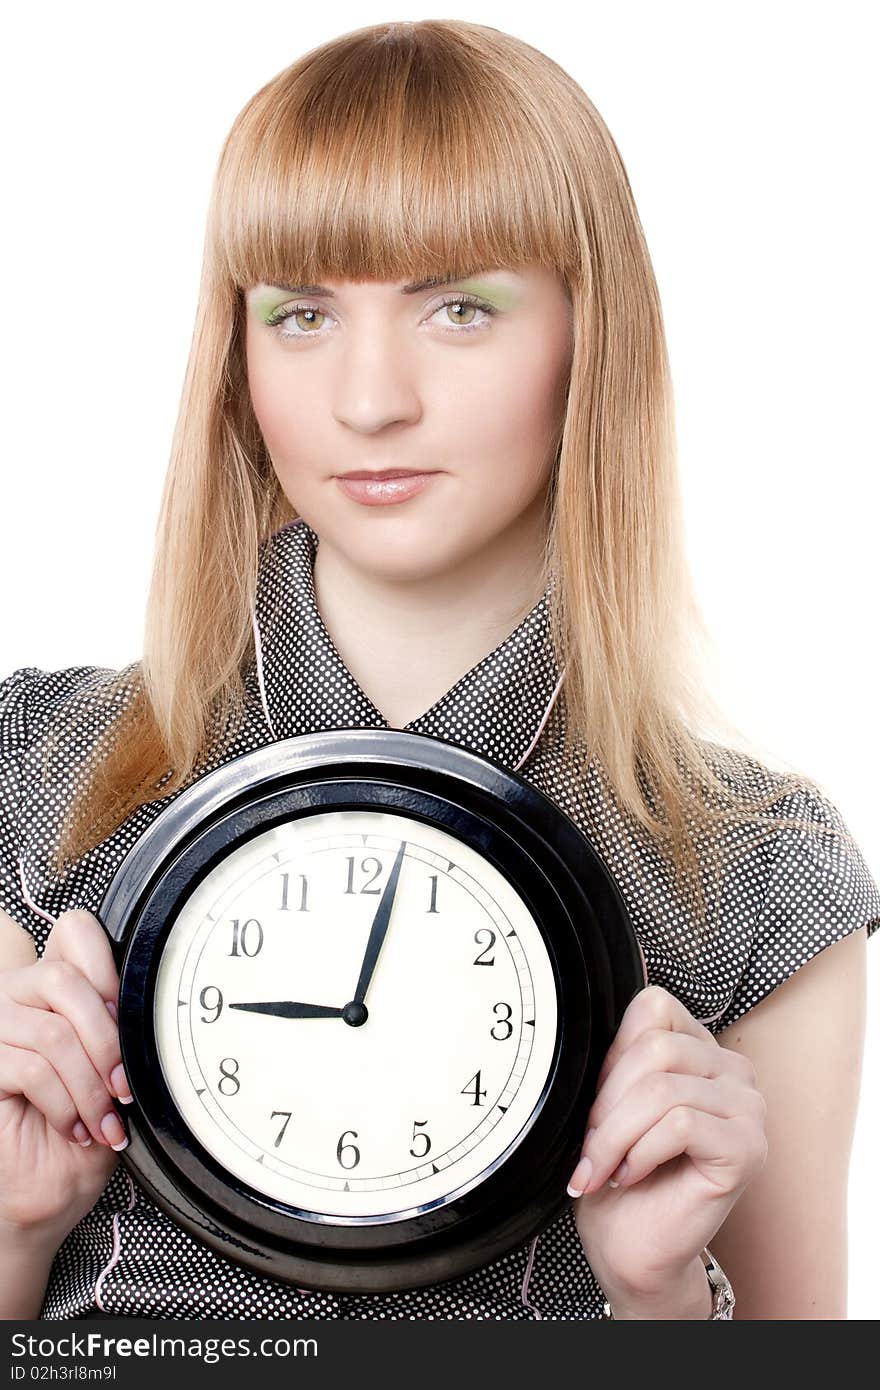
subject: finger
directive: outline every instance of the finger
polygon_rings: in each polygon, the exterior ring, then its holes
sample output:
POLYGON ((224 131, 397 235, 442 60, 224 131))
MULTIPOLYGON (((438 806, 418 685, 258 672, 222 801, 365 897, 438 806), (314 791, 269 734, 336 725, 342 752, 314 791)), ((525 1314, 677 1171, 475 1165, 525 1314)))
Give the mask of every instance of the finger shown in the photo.
POLYGON ((69 1091, 49 1061, 38 1053, 0 1042, 0 1099, 6 1100, 11 1096, 24 1096, 64 1138, 81 1142, 86 1147, 93 1142, 84 1129, 75 1133, 75 1127, 81 1124, 78 1111, 69 1091))
MULTIPOLYGON (((122 1067, 118 1028, 101 996, 76 965, 61 957, 48 960, 44 958, 38 965, 7 973, 4 986, 5 998, 0 1000, 0 1038, 15 1045, 20 1040, 13 1027, 25 1021, 16 1014, 14 1022, 4 1022, 4 1004, 25 1005, 31 1012, 42 1012, 60 1016, 66 1021, 111 1095, 130 1098, 128 1084, 122 1067)), ((27 1022, 30 1031, 23 1045, 40 1047, 38 1039, 33 1033, 36 1023, 32 1019, 27 1022)))
POLYGON ((629 1187, 642 1180, 661 1164, 683 1154, 699 1162, 700 1171, 717 1185, 719 1196, 728 1196, 740 1186, 757 1164, 759 1151, 767 1149, 752 1123, 740 1114, 725 1118, 685 1104, 672 1108, 633 1145, 626 1155, 624 1171, 613 1175, 619 1187, 629 1187))
POLYGON ((627 1006, 614 1039, 604 1059, 597 1078, 597 1087, 603 1084, 606 1077, 619 1058, 642 1032, 650 1028, 660 1028, 682 1032, 704 1040, 710 1039, 718 1044, 710 1030, 698 1022, 682 1003, 661 986, 649 985, 638 992, 627 1006))
POLYGON ((726 1077, 710 1079, 694 1075, 654 1072, 639 1080, 591 1134, 572 1178, 571 1187, 590 1192, 598 1190, 625 1159, 629 1150, 670 1110, 684 1105, 699 1108, 711 1114, 726 1118, 740 1114, 738 1089, 726 1077))
MULTIPOLYGON (((93 1136, 101 1143, 119 1143, 124 1137, 124 1131, 113 1106, 113 1098, 101 1076, 94 1066, 75 1029, 65 1015, 51 1010, 23 1005, 6 997, 0 1003, 0 1027, 3 1044, 19 1053, 19 1061, 28 1066, 27 1057, 35 1054, 44 1060, 61 1080, 77 1113, 93 1136)), ((106 1010, 91 987, 82 982, 100 1008, 106 1010)), ((76 1118, 61 1133, 70 1138, 76 1118)), ((27 1095, 23 1085, 12 1088, 27 1095)))
POLYGON ((598 1127, 624 1094, 643 1076, 653 1072, 688 1073, 711 1078, 733 1070, 738 1074, 741 1069, 738 1063, 731 1064, 731 1058, 740 1054, 725 1053, 714 1038, 707 1042, 691 1034, 650 1026, 639 1035, 611 1067, 596 1095, 590 1110, 587 1126, 598 1127))
POLYGON ((34 940, 30 933, 0 907, 0 948, 5 968, 17 967, 35 963, 37 958, 34 940))
POLYGON ((42 960, 62 959, 77 967, 103 999, 118 1004, 118 973, 109 938, 98 918, 84 909, 69 909, 59 916, 49 933, 42 960))

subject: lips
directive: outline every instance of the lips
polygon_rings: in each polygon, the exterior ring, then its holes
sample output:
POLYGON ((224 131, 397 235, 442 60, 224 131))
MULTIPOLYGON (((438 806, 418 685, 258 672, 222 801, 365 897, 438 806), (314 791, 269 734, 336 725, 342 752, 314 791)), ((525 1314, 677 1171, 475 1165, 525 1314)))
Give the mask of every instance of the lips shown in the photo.
POLYGON ((371 473, 364 470, 358 474, 341 475, 336 477, 337 484, 341 491, 354 501, 369 506, 379 506, 405 502, 428 487, 435 473, 419 473, 408 470, 393 470, 382 473, 371 473))
POLYGON ((422 476, 427 470, 401 469, 394 469, 382 471, 361 470, 351 471, 339 476, 348 479, 380 481, 405 477, 422 476))

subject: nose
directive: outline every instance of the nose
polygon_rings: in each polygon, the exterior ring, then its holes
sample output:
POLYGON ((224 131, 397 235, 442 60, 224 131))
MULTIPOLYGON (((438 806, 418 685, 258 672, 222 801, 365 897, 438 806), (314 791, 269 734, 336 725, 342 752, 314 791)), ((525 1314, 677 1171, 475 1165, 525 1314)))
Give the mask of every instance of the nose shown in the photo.
POLYGON ((349 327, 335 362, 336 373, 333 388, 333 414, 340 423, 361 433, 376 433, 397 422, 414 422, 422 411, 414 372, 412 346, 406 347, 401 330, 397 332, 393 323, 378 324, 373 317, 371 322, 364 321, 357 329, 349 327))

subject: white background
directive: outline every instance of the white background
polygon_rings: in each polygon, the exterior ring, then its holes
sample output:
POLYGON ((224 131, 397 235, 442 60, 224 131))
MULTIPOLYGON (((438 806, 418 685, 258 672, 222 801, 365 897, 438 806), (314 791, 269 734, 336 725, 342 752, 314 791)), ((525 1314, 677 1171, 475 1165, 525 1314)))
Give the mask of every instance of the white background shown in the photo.
MULTIPOLYGON (((450 13, 517 34, 563 64, 587 91, 608 125, 626 164, 660 285, 674 377, 690 558, 716 651, 712 684, 725 710, 760 748, 809 772, 837 802, 875 874, 880 873, 877 712, 877 276, 873 198, 877 121, 869 4, 583 2, 579 7, 459 2, 450 13)), ((3 271, 3 619, 0 628, 0 675, 20 666, 122 665, 138 657, 158 503, 193 324, 209 185, 222 142, 235 115, 257 88, 310 47, 349 29, 384 20, 434 16, 432 9, 323 3, 317 23, 305 6, 241 1, 149 6, 30 4, 7 14, 0 72, 4 213, 0 225, 3 271)), ((875 1249, 880 1243, 875 1167, 880 1127, 880 947, 870 943, 868 1046, 850 1186, 850 1318, 877 1317, 875 1249)))

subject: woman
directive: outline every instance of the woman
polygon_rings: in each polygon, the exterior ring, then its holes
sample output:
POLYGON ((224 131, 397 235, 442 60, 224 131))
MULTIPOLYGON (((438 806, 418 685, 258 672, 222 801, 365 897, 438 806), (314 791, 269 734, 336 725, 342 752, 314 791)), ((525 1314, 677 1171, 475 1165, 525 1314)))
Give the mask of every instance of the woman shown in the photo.
POLYGON ((212 200, 197 322, 163 501, 142 659, 123 670, 18 668, 0 684, 0 1227, 4 1316, 571 1318, 710 1318, 714 1303, 702 1256, 708 1244, 732 1282, 739 1317, 845 1317, 846 1169, 859 1092, 866 937, 880 924, 880 894, 837 809, 805 774, 783 775, 698 733, 711 711, 692 661, 697 615, 683 558, 668 367, 656 285, 625 171, 610 135, 583 91, 545 55, 497 30, 452 20, 366 27, 310 52, 260 90, 237 117, 221 155, 212 200), (115 1021, 118 979, 96 910, 118 862, 153 817, 198 776, 248 748, 319 728, 395 727, 445 738, 516 769, 557 802, 595 842, 614 872, 636 925, 652 985, 633 998, 605 1060, 565 1213, 527 1247, 453 1282, 397 1295, 339 1296, 287 1286, 224 1259, 174 1225, 119 1166, 127 1092, 115 1021), (409 483, 342 476, 418 470, 409 483))

